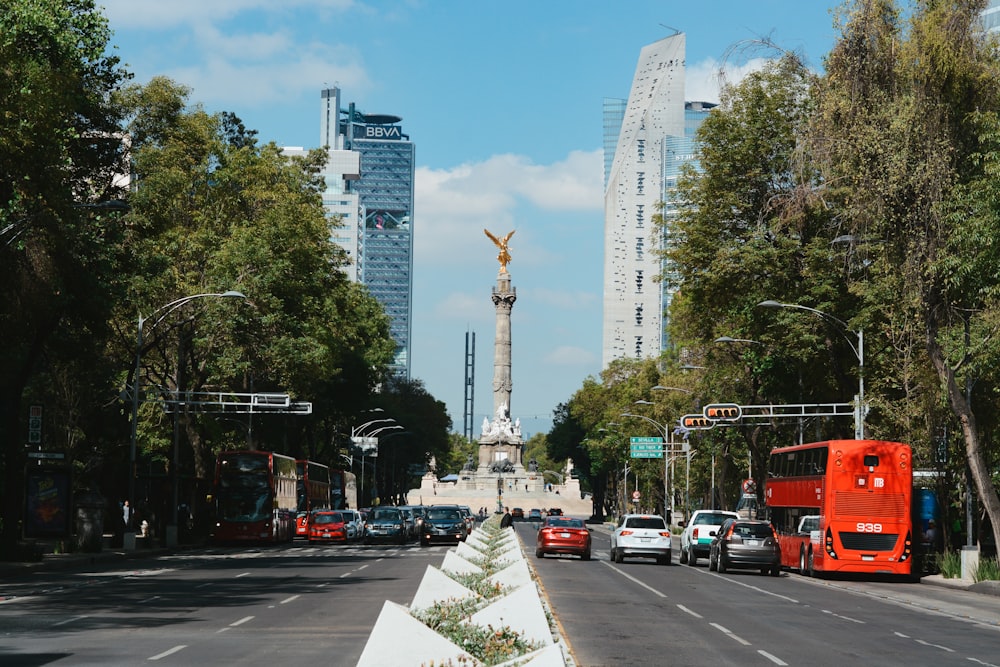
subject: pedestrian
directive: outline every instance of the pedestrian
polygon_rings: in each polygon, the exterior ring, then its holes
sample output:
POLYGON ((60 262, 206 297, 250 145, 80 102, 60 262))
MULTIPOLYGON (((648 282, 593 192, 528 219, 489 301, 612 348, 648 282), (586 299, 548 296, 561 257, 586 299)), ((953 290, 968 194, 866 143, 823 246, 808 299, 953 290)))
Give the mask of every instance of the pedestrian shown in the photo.
POLYGON ((503 528, 511 527, 513 522, 512 516, 509 512, 505 512, 504 516, 502 517, 500 526, 503 528))
POLYGON ((133 511, 129 504, 129 500, 125 499, 122 506, 123 532, 127 532, 133 528, 133 511))
POLYGON ((923 539, 924 543, 932 549, 936 549, 937 539, 937 534, 936 521, 932 519, 928 521, 928 527, 924 534, 923 539))

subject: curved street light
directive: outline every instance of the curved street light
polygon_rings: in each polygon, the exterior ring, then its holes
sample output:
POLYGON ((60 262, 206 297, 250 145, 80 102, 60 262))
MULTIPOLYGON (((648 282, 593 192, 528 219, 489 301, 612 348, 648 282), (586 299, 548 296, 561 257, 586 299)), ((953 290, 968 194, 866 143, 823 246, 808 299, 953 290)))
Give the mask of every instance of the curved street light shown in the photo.
POLYGON ((219 293, 204 293, 186 296, 175 300, 164 305, 152 312, 150 316, 145 318, 140 313, 138 321, 132 393, 129 463, 129 474, 128 497, 129 501, 134 503, 136 468, 137 429, 138 410, 140 401, 141 379, 141 360, 144 342, 144 334, 147 330, 151 331, 165 319, 170 313, 192 301, 198 299, 211 297, 218 298, 248 298, 243 293, 233 290, 219 293), (152 324, 147 327, 146 322, 158 316, 152 324))
MULTIPOLYGON (((373 419, 351 429, 351 440, 353 444, 358 446, 361 456, 361 472, 359 486, 359 495, 358 502, 359 506, 365 501, 364 488, 364 482, 365 464, 368 453, 367 449, 363 442, 365 438, 375 437, 380 433, 387 430, 400 430, 405 428, 393 418, 387 418, 373 419), (366 432, 367 427, 376 426, 378 427, 366 432), (377 426, 383 423, 384 426, 377 426)), ((384 412, 383 408, 374 408, 370 412, 384 412)), ((376 440, 376 456, 377 454, 377 438, 376 440)))
POLYGON ((758 307, 769 308, 783 308, 796 309, 811 312, 827 322, 837 326, 857 358, 858 362, 859 389, 855 409, 855 439, 864 439, 865 427, 864 423, 866 408, 864 393, 864 334, 863 329, 853 330, 842 320, 823 311, 799 304, 791 303, 784 303, 773 300, 766 300, 757 304, 758 307), (856 337, 856 345, 848 334, 856 337))
MULTIPOLYGON (((667 451, 670 447, 669 429, 666 425, 646 416, 627 412, 620 414, 621 417, 629 417, 642 419, 656 427, 662 436, 664 453, 664 509, 666 512, 669 504, 669 513, 667 519, 669 523, 672 520, 673 506, 673 494, 671 489, 672 477, 670 473, 670 463, 673 459, 667 451)), ((643 400, 639 400, 634 403, 640 405, 655 405, 655 403, 643 400)))

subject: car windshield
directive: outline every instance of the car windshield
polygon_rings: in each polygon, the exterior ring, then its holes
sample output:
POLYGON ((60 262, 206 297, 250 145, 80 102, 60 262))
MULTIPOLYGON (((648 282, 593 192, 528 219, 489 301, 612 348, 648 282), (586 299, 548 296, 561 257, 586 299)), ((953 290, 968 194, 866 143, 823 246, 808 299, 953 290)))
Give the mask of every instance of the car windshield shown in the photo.
POLYGON ((761 539, 773 536, 773 531, 770 525, 765 523, 753 523, 751 524, 737 523, 733 527, 733 534, 743 538, 756 538, 761 539))
POLYGON ((721 525, 726 519, 733 518, 732 515, 717 513, 709 513, 705 514, 700 514, 694 517, 692 525, 701 525, 705 524, 712 525, 721 525))
POLYGON ((400 514, 398 510, 392 509, 380 509, 373 512, 371 516, 373 520, 395 521, 400 519, 400 514))
POLYGON ((623 527, 631 528, 654 529, 664 529, 666 528, 664 520, 659 517, 631 517, 626 519, 625 526, 623 527))
POLYGON ((321 513, 314 515, 313 522, 319 524, 340 523, 344 522, 343 516, 339 513, 321 513))
POLYGON ((572 528, 584 528, 584 520, 565 517, 555 517, 547 520, 545 525, 550 526, 572 528))
POLYGON ((454 520, 456 521, 461 520, 462 516, 460 511, 456 509, 432 509, 427 511, 427 520, 454 520))

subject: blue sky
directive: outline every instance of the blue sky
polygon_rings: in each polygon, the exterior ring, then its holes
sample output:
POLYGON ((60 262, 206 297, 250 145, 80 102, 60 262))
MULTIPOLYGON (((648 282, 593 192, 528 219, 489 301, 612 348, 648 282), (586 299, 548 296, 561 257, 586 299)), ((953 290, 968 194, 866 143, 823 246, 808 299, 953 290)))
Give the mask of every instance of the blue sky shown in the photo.
POLYGON ((319 146, 320 90, 337 84, 344 104, 355 102, 361 112, 401 115, 403 129, 416 145, 416 181, 412 375, 447 406, 457 432, 463 429, 465 332, 476 332, 474 432, 492 411, 493 307, 490 294, 497 275, 496 249, 482 229, 501 235, 513 230, 510 271, 518 297, 512 313, 512 417, 520 417, 525 437, 550 429, 552 411, 601 370, 603 238, 602 99, 627 97, 640 49, 679 30, 687 34, 686 100, 718 101, 718 69, 726 62, 735 79, 763 54, 739 48, 745 41, 768 37, 783 48, 799 52, 817 70, 835 40, 833 9, 841 3, 828 0, 542 0, 408 0, 373 2, 353 0, 98 0, 109 19, 119 56, 140 83, 162 74, 192 89, 191 101, 211 111, 232 111, 265 142, 309 148, 319 146))

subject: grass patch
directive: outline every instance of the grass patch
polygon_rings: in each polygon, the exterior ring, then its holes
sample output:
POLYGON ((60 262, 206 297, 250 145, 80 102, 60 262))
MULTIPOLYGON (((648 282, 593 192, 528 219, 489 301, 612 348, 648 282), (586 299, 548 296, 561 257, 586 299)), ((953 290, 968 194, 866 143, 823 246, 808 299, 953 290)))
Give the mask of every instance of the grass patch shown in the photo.
POLYGON ((973 574, 973 578, 975 582, 1000 580, 1000 564, 996 558, 987 558, 985 559, 980 559, 976 570, 973 574))
POLYGON ((961 578, 962 574, 961 567, 961 558, 959 552, 944 552, 946 553, 935 554, 935 559, 937 568, 945 579, 961 578))

